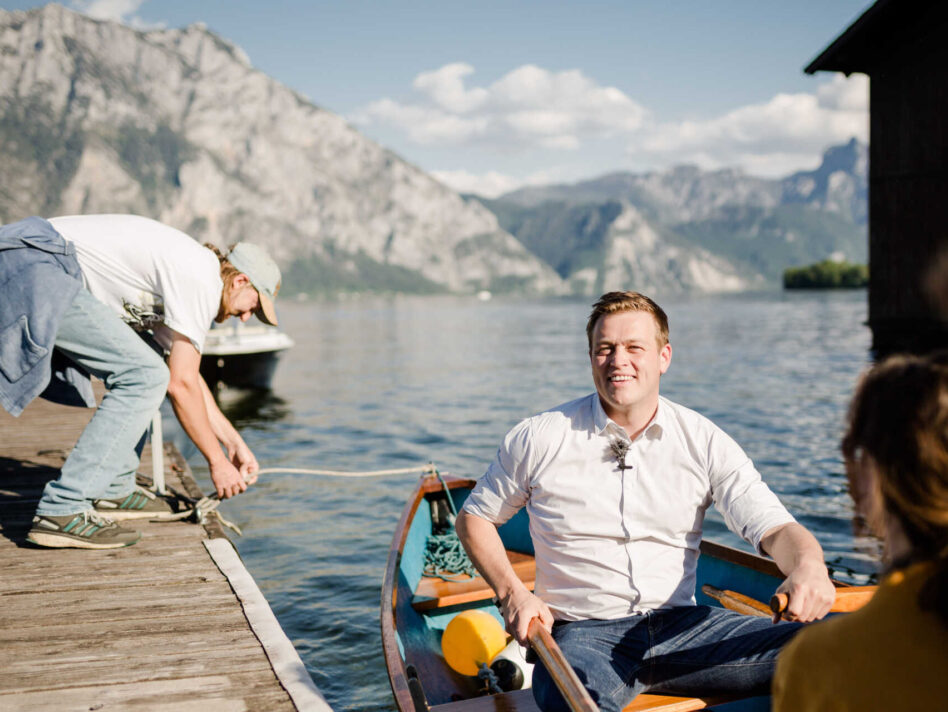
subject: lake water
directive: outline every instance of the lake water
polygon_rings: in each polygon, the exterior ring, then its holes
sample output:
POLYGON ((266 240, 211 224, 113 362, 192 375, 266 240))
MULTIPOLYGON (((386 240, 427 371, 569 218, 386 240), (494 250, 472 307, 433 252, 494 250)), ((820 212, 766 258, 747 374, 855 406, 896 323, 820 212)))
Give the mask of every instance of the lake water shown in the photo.
MULTIPOLYGON (((395 468, 434 462, 442 471, 476 477, 483 473, 505 432, 522 418, 592 391, 584 331, 591 301, 475 300, 471 298, 393 297, 322 303, 280 303, 281 326, 297 343, 281 360, 270 396, 241 397, 238 392, 224 393, 222 404, 264 467, 314 468, 353 471, 395 468)), ((857 581, 872 570, 873 543, 852 538, 851 513, 838 447, 846 406, 859 372, 870 362, 865 291, 850 292, 768 293, 678 299, 662 302, 670 318, 673 361, 661 384, 663 394, 710 417, 740 443, 793 514, 818 536, 832 565, 857 581)), ((346 479, 275 473, 221 508, 223 514, 243 528, 244 537, 233 537, 243 559, 324 695, 335 710, 394 710, 380 646, 379 619, 380 587, 392 533, 416 479, 414 475, 369 479, 346 479)), ((725 543, 740 544, 715 513, 707 520, 706 535, 725 543)), ((201 457, 191 462, 206 491, 210 489, 201 457)))

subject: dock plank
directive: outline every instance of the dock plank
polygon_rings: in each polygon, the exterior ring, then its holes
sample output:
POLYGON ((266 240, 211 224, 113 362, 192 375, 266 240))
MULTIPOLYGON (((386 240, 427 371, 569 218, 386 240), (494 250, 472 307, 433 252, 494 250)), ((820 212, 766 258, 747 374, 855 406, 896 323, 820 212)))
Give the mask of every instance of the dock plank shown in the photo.
MULTIPOLYGON (((41 622, 31 625, 18 626, 0 631, 0 646, 12 645, 23 642, 39 645, 47 641, 64 640, 95 642, 116 638, 115 632, 96 621, 82 621, 61 623, 55 626, 45 625, 41 622)), ((244 616, 231 610, 220 612, 211 612, 201 618, 207 630, 224 635, 245 628, 246 622, 244 616)), ((163 629, 156 633, 157 627, 155 617, 142 616, 137 620, 127 622, 123 627, 126 638, 133 640, 142 640, 151 635, 168 635, 163 629)))
MULTIPOLYGON (((142 540, 130 548, 100 551, 38 548, 25 541, 37 501, 45 484, 55 476, 93 410, 58 406, 37 399, 17 420, 0 410, 0 671, 0 710, 71 710, 110 709, 189 712, 330 710, 264 602, 268 617, 263 628, 258 620, 262 596, 247 602, 247 580, 236 582, 219 561, 221 548, 204 546, 211 540, 232 550, 219 523, 129 521, 122 525, 142 531, 142 540)), ((174 448, 166 445, 165 475, 168 486, 194 497, 202 496, 189 468, 174 448)), ((151 467, 150 451, 145 447, 141 473, 151 467)), ((231 555, 256 590, 234 551, 231 555)))
POLYGON ((255 691, 263 689, 266 677, 258 672, 225 675, 209 675, 169 680, 156 680, 125 682, 109 685, 84 685, 70 688, 68 698, 58 689, 27 691, 15 695, 0 693, 0 708, 7 712, 23 712, 47 709, 64 710, 68 712, 87 712, 91 709, 115 709, 156 712, 217 712, 267 710, 276 710, 287 707, 287 694, 281 690, 255 691), (235 694, 234 690, 253 689, 253 694, 235 694))

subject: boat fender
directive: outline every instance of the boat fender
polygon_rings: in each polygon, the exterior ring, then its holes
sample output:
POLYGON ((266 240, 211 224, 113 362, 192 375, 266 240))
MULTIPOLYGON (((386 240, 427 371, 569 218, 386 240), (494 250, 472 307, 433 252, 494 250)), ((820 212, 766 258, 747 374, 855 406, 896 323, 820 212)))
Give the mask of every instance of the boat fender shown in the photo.
POLYGON ((500 621, 489 613, 481 610, 467 610, 459 613, 448 623, 443 633, 441 642, 443 655, 449 666, 458 673, 469 676, 476 676, 481 666, 487 664, 504 649, 507 643, 507 636, 500 621))
POLYGON ((527 662, 526 656, 528 650, 519 644, 516 640, 512 641, 499 653, 492 660, 489 667, 496 674, 498 686, 503 690, 508 691, 531 688, 534 664, 527 662))

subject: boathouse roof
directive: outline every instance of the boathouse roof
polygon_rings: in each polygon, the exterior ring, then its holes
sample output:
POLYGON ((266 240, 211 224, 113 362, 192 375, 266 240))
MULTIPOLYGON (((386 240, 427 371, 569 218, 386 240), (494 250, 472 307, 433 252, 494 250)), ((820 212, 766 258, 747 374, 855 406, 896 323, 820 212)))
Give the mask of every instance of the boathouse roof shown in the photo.
POLYGON ((858 72, 871 74, 874 69, 885 67, 893 56, 909 45, 924 41, 924 34, 942 31, 948 12, 948 4, 939 0, 879 0, 872 5, 810 63, 804 70, 808 75, 820 71, 835 71, 847 74, 858 72))

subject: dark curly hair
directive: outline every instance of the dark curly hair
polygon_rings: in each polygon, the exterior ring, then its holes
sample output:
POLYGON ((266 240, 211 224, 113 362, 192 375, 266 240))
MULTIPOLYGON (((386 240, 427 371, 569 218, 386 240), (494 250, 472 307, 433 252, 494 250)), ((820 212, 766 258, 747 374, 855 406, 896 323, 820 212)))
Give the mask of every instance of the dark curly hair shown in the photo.
POLYGON ((861 379, 850 406, 847 428, 841 446, 852 488, 858 464, 866 457, 870 458, 877 476, 879 492, 885 510, 900 523, 912 548, 911 561, 932 561, 935 570, 920 592, 919 601, 922 608, 934 611, 948 626, 948 352, 926 357, 900 355, 890 357, 870 369, 861 379))

